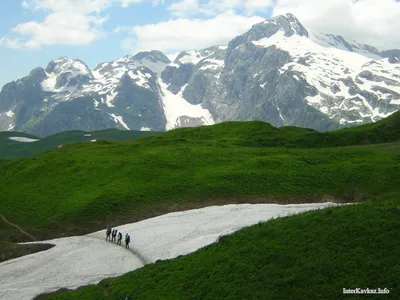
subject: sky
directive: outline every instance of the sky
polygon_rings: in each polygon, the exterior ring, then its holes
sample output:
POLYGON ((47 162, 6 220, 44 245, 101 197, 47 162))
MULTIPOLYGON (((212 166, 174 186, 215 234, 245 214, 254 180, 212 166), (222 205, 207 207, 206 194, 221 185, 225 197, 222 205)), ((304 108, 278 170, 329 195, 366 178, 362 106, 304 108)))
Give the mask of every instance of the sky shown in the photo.
POLYGON ((6 83, 28 75, 32 69, 39 66, 46 67, 49 62, 62 56, 81 59, 91 68, 102 62, 110 61, 126 55, 148 50, 159 50, 168 55, 181 51, 205 48, 214 45, 226 45, 233 37, 245 33, 253 25, 273 16, 291 12, 309 29, 318 32, 337 34, 384 49, 400 48, 400 4, 399 0, 215 0, 0 0, 0 88, 6 83))

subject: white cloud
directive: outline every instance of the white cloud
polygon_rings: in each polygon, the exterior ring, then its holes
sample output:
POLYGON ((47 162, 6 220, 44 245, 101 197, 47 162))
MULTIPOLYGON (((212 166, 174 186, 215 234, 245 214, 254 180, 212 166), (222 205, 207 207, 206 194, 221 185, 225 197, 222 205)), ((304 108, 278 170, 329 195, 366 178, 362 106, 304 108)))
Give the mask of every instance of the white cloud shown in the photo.
POLYGON ((248 0, 244 2, 243 6, 246 10, 249 13, 253 13, 259 11, 263 11, 272 7, 273 5, 273 1, 271 0, 248 0))
MULTIPOLYGON (((149 0, 119 0, 124 8, 128 7, 131 4, 135 4, 143 2, 149 0)), ((154 6, 166 3, 165 2, 165 0, 152 0, 153 7, 154 6)))
POLYGON ((42 45, 53 45, 57 44, 72 45, 82 45, 89 44, 100 37, 103 34, 98 27, 107 19, 102 17, 72 13, 65 13, 55 12, 48 15, 44 21, 40 23, 36 22, 29 22, 17 25, 17 26, 11 30, 21 35, 29 37, 24 44, 27 48, 36 48, 42 45))
POLYGON ((209 0, 205 1, 195 0, 181 0, 178 2, 174 3, 169 6, 169 10, 171 10, 175 16, 180 16, 197 15, 201 14, 210 15, 215 15, 229 11, 234 10, 244 10, 248 13, 253 13, 257 11, 262 11, 269 8, 273 5, 273 0, 209 0))
POLYGON ((233 12, 227 12, 209 19, 193 19, 181 18, 155 24, 140 26, 134 26, 131 30, 131 37, 123 41, 123 47, 133 53, 140 51, 152 50, 157 49, 169 53, 176 51, 205 48, 214 45, 225 45, 234 37, 243 33, 250 29, 253 24, 261 22, 263 18, 255 16, 251 17, 247 17, 238 15, 233 12))
POLYGON ((11 40, 6 37, 2 37, 1 39, 0 37, 0 47, 3 46, 7 47, 8 48, 12 48, 17 49, 21 48, 21 45, 19 41, 17 40, 11 40))
POLYGON ((44 45, 54 45, 58 44, 65 45, 87 45, 100 38, 105 35, 101 29, 102 24, 108 19, 108 15, 100 15, 103 11, 111 6, 114 0, 26 0, 22 2, 23 9, 30 9, 34 11, 45 11, 47 15, 44 20, 40 22, 32 21, 19 24, 11 30, 19 36, 14 40, 4 40, 1 44, 7 47, 15 47, 17 46, 27 48, 38 48, 44 45))
POLYGON ((77 13, 86 15, 92 13, 99 13, 103 11, 107 8, 111 6, 114 0, 33 0, 23 1, 23 6, 31 8, 35 10, 46 10, 52 12, 56 12, 77 13))
POLYGON ((290 12, 297 16, 302 23, 309 29, 319 32, 325 33, 340 34, 349 39, 383 48, 400 48, 400 40, 397 35, 400 30, 400 2, 393 0, 209 0, 205 1, 197 0, 181 0, 170 5, 168 8, 175 16, 184 17, 202 15, 217 15, 233 9, 238 13, 247 15, 258 14, 273 8, 273 16, 290 12))
POLYGON ((323 0, 277 0, 275 5, 273 15, 279 15, 285 13, 290 12, 297 16, 306 27, 318 32, 337 34, 353 39, 359 42, 370 44, 382 48, 391 48, 395 47, 400 48, 400 40, 397 35, 400 30, 400 3, 393 0, 323 0))
MULTIPOLYGON (((38 22, 28 22, 17 25, 12 30, 17 36, 0 37, 0 46, 16 48, 22 47, 35 48, 45 45, 65 44, 63 45, 87 45, 104 36, 102 25, 109 19, 105 11, 113 5, 125 7, 150 1, 154 5, 167 4, 168 11, 175 17, 170 21, 142 26, 136 26, 128 30, 123 27, 117 28, 115 32, 130 32, 130 36, 122 42, 124 47, 130 50, 156 48, 172 51, 189 48, 199 48, 213 44, 226 43, 231 38, 248 30, 255 19, 261 20, 260 16, 251 17, 273 9, 273 15, 283 14, 289 12, 294 13, 307 28, 318 32, 340 34, 348 38, 383 48, 400 48, 400 41, 398 34, 400 27, 400 2, 394 0, 210 0, 52 0, 25 0, 20 2, 23 8, 35 11, 43 11, 47 14, 43 20, 38 22), (207 20, 196 19, 200 16, 207 16, 207 20)), ((119 16, 110 16, 117 21, 119 16)))

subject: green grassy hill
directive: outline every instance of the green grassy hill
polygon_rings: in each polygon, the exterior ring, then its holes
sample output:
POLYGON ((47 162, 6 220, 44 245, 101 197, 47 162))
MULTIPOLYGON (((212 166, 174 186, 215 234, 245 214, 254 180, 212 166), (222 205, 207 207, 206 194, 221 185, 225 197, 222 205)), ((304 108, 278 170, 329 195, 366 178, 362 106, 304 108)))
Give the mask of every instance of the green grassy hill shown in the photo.
POLYGON ((400 270, 398 259, 400 248, 398 233, 400 226, 400 201, 398 194, 389 196, 385 200, 381 199, 361 204, 327 209, 279 219, 247 228, 221 239, 219 243, 209 246, 189 255, 149 265, 115 279, 105 280, 101 284, 90 286, 75 292, 69 292, 42 299, 65 300, 70 299, 89 300, 119 300, 130 294, 135 300, 156 299, 197 299, 208 300, 221 299, 272 299, 359 299, 361 295, 343 295, 343 288, 350 289, 358 288, 381 289, 387 288, 391 293, 383 295, 368 295, 367 299, 399 299, 400 288, 399 284, 400 270))
POLYGON ((0 159, 14 159, 28 157, 56 148, 61 145, 89 142, 92 140, 105 140, 114 142, 127 141, 132 141, 140 138, 158 134, 155 132, 125 131, 114 129, 108 129, 106 130, 92 132, 78 131, 67 131, 42 138, 19 132, 0 132, 0 159), (39 141, 33 142, 21 142, 8 139, 11 137, 25 137, 35 139, 39 139, 39 141))
POLYGON ((229 122, 217 124, 213 126, 206 126, 194 128, 180 128, 163 134, 156 132, 124 131, 116 129, 109 129, 90 133, 92 136, 85 136, 86 132, 82 131, 68 131, 41 138, 18 132, 0 132, 0 159, 13 159, 29 157, 56 148, 60 145, 88 142, 92 140, 105 140, 114 142, 131 141, 141 138, 149 137, 147 141, 152 144, 161 142, 170 143, 182 141, 199 141, 230 145, 252 147, 274 147, 307 148, 336 147, 354 145, 362 145, 393 142, 400 141, 400 111, 378 122, 331 132, 320 133, 310 129, 291 127, 276 128, 267 123, 258 121, 248 122, 229 122), (18 142, 9 140, 9 136, 20 136, 41 140, 33 143, 18 142))
MULTIPOLYGON (((193 255, 170 262, 157 263, 110 283, 111 299, 119 299, 129 292, 142 299, 217 299, 221 296, 226 299, 314 299, 313 295, 336 295, 329 299, 342 299, 342 287, 351 288, 356 285, 397 289, 393 278, 398 278, 398 265, 393 263, 398 249, 398 239, 393 238, 398 228, 400 181, 399 113, 377 123, 328 133, 320 133, 306 129, 289 127, 277 129, 264 122, 232 122, 197 128, 184 128, 128 142, 115 143, 102 141, 91 143, 74 143, 24 159, 0 160, 0 213, 38 239, 82 234, 102 229, 108 224, 118 225, 173 211, 206 206, 211 204, 272 202, 289 203, 330 201, 347 202, 367 202, 363 205, 333 209, 328 212, 313 212, 290 219, 285 219, 247 229, 193 255), (171 292, 164 289, 165 285, 171 285, 171 292)), ((30 240, 12 226, 0 222, 0 241, 10 249, 14 248, 10 242, 30 240)), ((70 297, 78 299, 102 299, 103 287, 94 286, 70 297)), ((53 145, 59 145, 61 141, 74 141, 74 134, 53 136, 53 145)), ((102 139, 92 134, 91 139, 102 139)))
MULTIPOLYGON (((199 128, 185 128, 131 142, 114 143, 103 142, 72 144, 26 159, 0 162, 0 209, 10 221, 18 224, 39 238, 44 238, 88 232, 102 228, 110 221, 117 223, 137 220, 178 209, 203 206, 210 204, 241 202, 311 202, 333 199, 337 201, 357 201, 370 199, 385 192, 396 190, 400 187, 400 168, 399 143, 376 145, 309 149, 284 147, 264 147, 257 137, 263 137, 265 141, 283 140, 276 136, 292 137, 319 133, 304 129, 289 128, 277 129, 268 124, 260 122, 238 123, 234 122, 199 128)), ((382 124, 397 122, 400 115, 396 115, 391 118, 374 124, 332 133, 345 136, 350 132, 360 132, 359 136, 371 136, 370 131, 386 127, 382 124)), ((0 240, 13 241, 27 238, 17 232, 11 236, 7 230, 0 227, 0 240)), ((397 140, 396 134, 391 134, 392 140, 397 140)), ((395 126, 392 132, 399 132, 395 126)))
POLYGON ((230 122, 222 123, 207 127, 187 128, 175 129, 157 137, 158 141, 171 140, 175 139, 196 141, 197 140, 231 144, 239 146, 258 147, 276 147, 309 148, 334 147, 342 146, 375 144, 400 141, 400 111, 389 117, 375 123, 329 132, 319 132, 309 129, 294 127, 288 127, 276 128, 267 123, 258 121, 248 122, 230 122))

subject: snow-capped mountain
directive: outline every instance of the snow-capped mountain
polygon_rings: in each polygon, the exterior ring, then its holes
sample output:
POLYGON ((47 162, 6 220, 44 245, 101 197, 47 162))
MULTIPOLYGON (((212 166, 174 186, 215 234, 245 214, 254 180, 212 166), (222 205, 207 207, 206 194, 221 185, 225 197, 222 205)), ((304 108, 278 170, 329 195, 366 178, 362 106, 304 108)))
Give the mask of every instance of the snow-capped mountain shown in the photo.
POLYGON ((400 50, 391 50, 380 52, 374 47, 347 40, 339 36, 308 31, 293 14, 275 17, 255 25, 247 32, 233 39, 228 45, 216 46, 201 50, 181 52, 172 62, 160 51, 141 52, 134 56, 126 56, 115 61, 100 64, 92 71, 83 62, 63 57, 49 63, 46 69, 36 68, 26 77, 5 85, 0 94, 0 130, 18 130, 40 135, 46 135, 64 130, 81 129, 89 131, 112 127, 136 130, 168 130, 179 127, 207 125, 230 120, 262 120, 277 126, 292 125, 327 130, 375 121, 388 116, 400 108, 400 50))

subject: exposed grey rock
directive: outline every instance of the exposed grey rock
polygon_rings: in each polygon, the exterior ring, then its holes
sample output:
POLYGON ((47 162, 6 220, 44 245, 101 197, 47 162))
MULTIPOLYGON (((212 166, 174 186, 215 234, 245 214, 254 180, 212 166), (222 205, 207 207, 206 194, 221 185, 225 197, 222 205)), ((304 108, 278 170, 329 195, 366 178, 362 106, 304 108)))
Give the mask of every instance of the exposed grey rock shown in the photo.
POLYGON ((134 56, 133 55, 133 60, 139 61, 145 59, 147 59, 155 63, 161 62, 166 64, 170 63, 170 61, 167 56, 160 51, 156 50, 152 50, 154 51, 150 51, 140 52, 134 56))
POLYGON ((145 67, 141 67, 135 70, 152 75, 149 81, 150 89, 139 86, 134 83, 130 77, 126 74, 122 77, 117 89, 118 94, 115 100, 115 107, 110 110, 117 115, 122 116, 128 126, 132 130, 141 130, 142 127, 149 128, 155 131, 161 131, 165 130, 166 121, 158 93, 158 89, 156 81, 157 75, 149 69, 145 67))
POLYGON ((205 121, 204 118, 195 118, 183 115, 184 116, 180 116, 177 121, 174 128, 192 127, 196 127, 201 126, 203 125, 205 121))
POLYGON ((374 76, 372 72, 370 71, 363 71, 359 73, 358 76, 362 78, 366 79, 370 81, 373 81, 374 80, 374 76))
POLYGON ((400 49, 391 49, 393 50, 389 50, 383 51, 379 54, 383 57, 388 58, 389 63, 394 64, 399 64, 400 62, 400 49))
POLYGON ((166 83, 170 84, 169 88, 168 89, 175 94, 177 94, 180 90, 181 92, 182 87, 189 82, 189 80, 193 73, 194 68, 194 64, 183 64, 178 67, 179 68, 169 66, 164 70, 161 77, 166 83))

